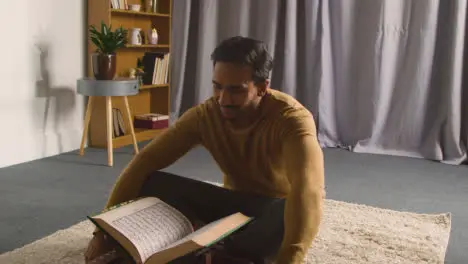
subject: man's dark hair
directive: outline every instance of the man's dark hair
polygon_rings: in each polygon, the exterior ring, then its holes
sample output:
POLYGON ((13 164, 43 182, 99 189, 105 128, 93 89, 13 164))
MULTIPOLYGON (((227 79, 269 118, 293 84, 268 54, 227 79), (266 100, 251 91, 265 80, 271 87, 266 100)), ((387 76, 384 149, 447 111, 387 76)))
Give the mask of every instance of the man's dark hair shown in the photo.
POLYGON ((267 49, 266 45, 261 41, 250 38, 238 36, 236 36, 224 40, 217 46, 211 55, 214 66, 218 62, 225 62, 251 66, 253 70, 253 74, 252 78, 255 83, 263 82, 269 78, 269 73, 272 69, 273 65, 273 60, 267 49))

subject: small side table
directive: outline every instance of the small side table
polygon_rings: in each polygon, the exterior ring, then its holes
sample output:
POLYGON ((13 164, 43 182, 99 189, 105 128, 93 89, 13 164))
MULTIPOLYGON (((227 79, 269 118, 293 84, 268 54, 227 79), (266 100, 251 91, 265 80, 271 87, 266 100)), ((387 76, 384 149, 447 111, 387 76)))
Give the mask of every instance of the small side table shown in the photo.
POLYGON ((112 142, 113 138, 113 130, 112 101, 112 97, 118 96, 123 98, 125 105, 127 118, 129 119, 130 129, 135 153, 139 152, 136 138, 133 126, 133 121, 128 102, 127 96, 136 95, 139 91, 139 85, 138 80, 129 79, 119 80, 97 80, 89 78, 84 78, 77 81, 77 89, 78 93, 89 97, 85 116, 83 133, 80 148, 80 155, 84 155, 84 145, 88 136, 89 125, 91 118, 93 103, 93 97, 100 96, 104 96, 106 99, 106 114, 107 136, 108 166, 113 166, 113 146, 112 142))

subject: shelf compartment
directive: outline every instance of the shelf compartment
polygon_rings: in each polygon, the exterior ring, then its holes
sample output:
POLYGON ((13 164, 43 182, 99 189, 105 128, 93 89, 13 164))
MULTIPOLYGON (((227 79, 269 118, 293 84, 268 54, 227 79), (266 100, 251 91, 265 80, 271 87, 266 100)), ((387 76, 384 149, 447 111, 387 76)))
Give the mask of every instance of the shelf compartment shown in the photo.
POLYGON ((128 44, 124 46, 127 48, 169 48, 170 46, 166 44, 162 44, 154 45, 149 44, 135 45, 128 44))
MULTIPOLYGON (((162 132, 168 128, 160 129, 145 129, 135 128, 135 135, 138 143, 139 142, 151 140, 155 137, 162 132)), ((133 144, 132 136, 129 132, 128 134, 121 136, 113 138, 113 148, 118 148, 129 145, 133 144)), ((107 147, 105 146, 99 146, 102 147, 107 147)))
POLYGON ((114 14, 131 15, 144 16, 161 17, 165 17, 170 18, 171 16, 172 15, 161 13, 156 13, 150 12, 136 11, 121 9, 111 9, 111 12, 114 14))
MULTIPOLYGON (((143 129, 135 128, 135 134, 137 141, 138 142, 149 141, 156 137, 156 136, 168 128, 160 129, 143 129)), ((129 133, 122 136, 116 137, 115 136, 112 140, 113 149, 115 149, 134 144, 133 143, 133 140, 131 134, 129 133)), ((94 143, 92 147, 99 148, 107 148, 107 142, 105 141, 101 141, 103 142, 94 143)))

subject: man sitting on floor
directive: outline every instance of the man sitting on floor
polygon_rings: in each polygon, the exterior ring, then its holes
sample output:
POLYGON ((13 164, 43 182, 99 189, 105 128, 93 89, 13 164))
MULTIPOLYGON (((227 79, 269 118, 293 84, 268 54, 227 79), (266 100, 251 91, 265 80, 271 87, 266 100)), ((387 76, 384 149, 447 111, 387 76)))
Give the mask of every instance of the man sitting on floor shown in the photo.
MULTIPOLYGON (((270 88, 268 79, 272 66, 272 59, 262 42, 245 37, 234 37, 222 41, 212 54, 214 68, 212 81, 214 96, 185 112, 175 123, 148 144, 130 163, 117 180, 106 207, 142 196, 155 196, 177 208, 183 213, 206 223, 239 211, 256 219, 222 242, 224 255, 232 256, 238 264, 242 258, 254 263, 265 263, 267 259, 279 264, 301 263, 318 232, 324 196, 324 173, 323 154, 317 140, 314 120, 310 112, 291 96, 270 88), (224 174, 224 188, 160 171, 176 161, 196 145, 204 146, 212 155, 224 174)), ((98 230, 90 242, 86 256, 87 262, 109 249, 108 241, 98 230)), ((229 263, 225 258, 221 263, 229 263)))

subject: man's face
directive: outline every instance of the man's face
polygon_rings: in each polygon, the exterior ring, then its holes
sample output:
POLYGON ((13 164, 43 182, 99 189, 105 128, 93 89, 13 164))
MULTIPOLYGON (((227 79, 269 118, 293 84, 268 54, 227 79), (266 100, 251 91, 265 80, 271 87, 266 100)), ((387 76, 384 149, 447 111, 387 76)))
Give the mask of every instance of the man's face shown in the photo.
POLYGON ((224 118, 234 120, 234 119, 239 120, 244 118, 248 119, 250 114, 253 114, 257 108, 260 101, 262 92, 266 89, 266 84, 255 85, 252 79, 252 67, 240 65, 232 63, 218 62, 215 65, 213 75, 213 85, 214 95, 219 104, 221 113, 224 118))

